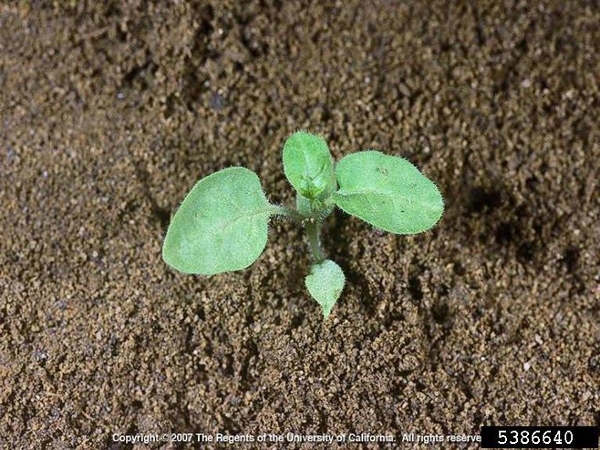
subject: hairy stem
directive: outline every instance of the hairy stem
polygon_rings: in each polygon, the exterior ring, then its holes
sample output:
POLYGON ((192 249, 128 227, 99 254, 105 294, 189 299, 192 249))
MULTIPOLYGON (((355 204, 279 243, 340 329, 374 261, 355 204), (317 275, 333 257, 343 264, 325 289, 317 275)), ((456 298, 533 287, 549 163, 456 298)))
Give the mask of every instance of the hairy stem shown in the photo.
POLYGON ((280 205, 272 205, 272 214, 283 216, 305 226, 309 242, 311 255, 315 263, 319 263, 326 259, 322 249, 320 236, 322 220, 331 213, 332 207, 331 202, 322 202, 316 203, 302 198, 303 201, 297 202, 299 210, 280 205))
POLYGON ((312 219, 307 222, 306 227, 308 237, 312 256, 316 263, 322 262, 325 258, 321 246, 320 237, 321 221, 312 219))
POLYGON ((273 209, 273 214, 283 216, 297 223, 301 223, 306 218, 294 209, 285 206, 277 205, 272 205, 273 209))

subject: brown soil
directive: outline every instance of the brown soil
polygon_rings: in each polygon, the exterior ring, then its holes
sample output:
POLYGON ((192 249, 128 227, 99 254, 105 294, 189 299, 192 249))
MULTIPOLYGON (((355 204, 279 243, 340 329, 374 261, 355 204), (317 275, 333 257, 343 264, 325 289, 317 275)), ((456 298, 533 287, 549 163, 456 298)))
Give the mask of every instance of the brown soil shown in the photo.
MULTIPOLYGON (((130 2, 8 2, 0 8, 0 190, 2 203, 0 257, 0 447, 13 449, 146 448, 114 442, 113 435, 178 432, 242 434, 333 434, 366 433, 397 436, 391 447, 417 448, 423 445, 400 442, 403 434, 477 434, 480 425, 591 425, 600 423, 600 204, 597 189, 600 176, 599 101, 600 8, 597 1, 415 2, 253 2, 130 2), (206 278, 175 274, 160 260, 161 243, 171 214, 196 180, 226 166, 243 165, 257 172, 272 202, 293 203, 293 192, 283 175, 280 154, 285 137, 300 127, 323 134, 336 157, 370 147, 409 158, 440 186, 448 204, 444 217, 433 231, 414 237, 399 237, 378 231, 338 211, 328 221, 324 239, 328 254, 344 268, 349 282, 331 317, 326 323, 302 284, 309 264, 303 233, 287 222, 273 222, 267 252, 248 270, 206 278)), ((253 444, 243 448, 299 448, 293 443, 253 444)), ((160 443, 147 448, 187 448, 184 444, 160 443)), ((353 446, 384 447, 379 442, 353 446)))

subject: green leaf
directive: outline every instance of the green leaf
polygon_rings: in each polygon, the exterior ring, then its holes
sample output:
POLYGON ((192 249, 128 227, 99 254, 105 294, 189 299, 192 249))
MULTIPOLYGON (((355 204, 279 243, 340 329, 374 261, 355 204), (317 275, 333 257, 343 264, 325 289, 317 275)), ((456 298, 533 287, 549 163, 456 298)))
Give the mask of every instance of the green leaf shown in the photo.
POLYGON ((333 167, 333 160, 327 145, 323 138, 303 131, 298 131, 290 136, 285 143, 283 151, 283 162, 285 175, 294 188, 303 196, 309 199, 322 199, 329 196, 336 189, 335 173, 333 167))
POLYGON ((346 212, 359 218, 380 229, 398 234, 413 234, 423 232, 434 226, 440 218, 444 209, 443 198, 434 183, 423 175, 413 164, 403 158, 387 155, 377 151, 369 150, 348 155, 337 163, 336 174, 340 189, 332 195, 336 205, 346 212))
POLYGON ((252 264, 260 255, 266 246, 268 229, 268 221, 273 209, 266 198, 256 174, 250 170, 242 167, 232 167, 214 173, 199 181, 188 194, 173 217, 164 241, 162 255, 167 264, 184 273, 210 275, 228 271, 242 270, 252 264))
POLYGON ((325 260, 311 266, 310 274, 306 276, 305 281, 306 287, 313 298, 321 305, 323 313, 325 319, 327 319, 332 309, 339 297, 345 285, 345 277, 341 268, 334 262, 330 260, 325 260))

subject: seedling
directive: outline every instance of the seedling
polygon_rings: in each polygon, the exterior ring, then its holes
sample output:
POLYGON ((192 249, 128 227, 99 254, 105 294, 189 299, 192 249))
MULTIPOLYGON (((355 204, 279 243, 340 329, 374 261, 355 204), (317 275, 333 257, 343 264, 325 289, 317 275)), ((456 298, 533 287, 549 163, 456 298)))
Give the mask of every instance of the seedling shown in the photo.
POLYGON ((325 319, 329 316, 345 285, 345 274, 336 263, 326 258, 321 245, 320 232, 322 223, 336 206, 378 228, 392 233, 405 235, 423 232, 434 226, 440 218, 444 208, 442 196, 436 186, 413 165, 405 159, 371 150, 346 155, 335 165, 325 140, 320 137, 300 130, 288 137, 283 149, 283 163, 285 176, 297 192, 295 208, 269 203, 263 191, 258 176, 246 167, 232 167, 216 172, 200 180, 187 195, 172 219, 163 244, 162 257, 167 264, 183 273, 209 275, 245 269, 258 259, 266 246, 269 220, 274 216, 284 216, 305 227, 312 259, 311 271, 304 280, 310 295, 320 304, 325 319))

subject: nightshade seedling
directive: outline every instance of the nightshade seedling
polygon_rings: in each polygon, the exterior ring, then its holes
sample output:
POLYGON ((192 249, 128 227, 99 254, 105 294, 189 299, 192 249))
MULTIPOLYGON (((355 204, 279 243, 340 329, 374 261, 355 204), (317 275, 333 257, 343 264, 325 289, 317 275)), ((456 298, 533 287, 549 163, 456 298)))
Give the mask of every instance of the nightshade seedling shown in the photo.
POLYGON ((345 286, 345 274, 336 263, 326 258, 321 247, 320 236, 321 224, 336 206, 378 228, 396 234, 414 234, 426 231, 435 225, 441 217, 444 208, 442 196, 435 185, 407 160, 372 150, 362 151, 345 156, 336 165, 323 138, 299 130, 288 138, 283 149, 283 163, 285 176, 297 192, 296 209, 269 203, 263 191, 258 176, 246 167, 232 167, 216 172, 200 180, 187 195, 172 219, 163 244, 162 257, 168 265, 183 273, 210 275, 248 268, 260 255, 266 246, 269 220, 272 216, 284 216, 306 227, 312 258, 310 272, 305 279, 306 287, 313 298, 321 305, 323 314, 327 318, 345 286))

